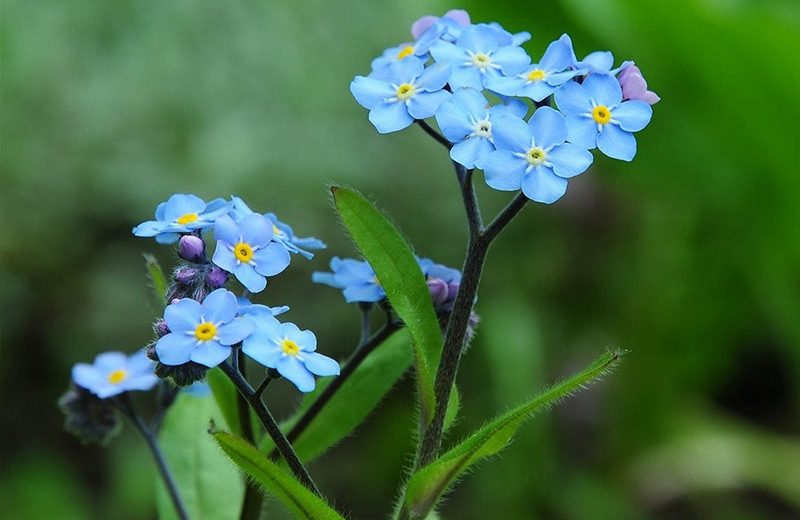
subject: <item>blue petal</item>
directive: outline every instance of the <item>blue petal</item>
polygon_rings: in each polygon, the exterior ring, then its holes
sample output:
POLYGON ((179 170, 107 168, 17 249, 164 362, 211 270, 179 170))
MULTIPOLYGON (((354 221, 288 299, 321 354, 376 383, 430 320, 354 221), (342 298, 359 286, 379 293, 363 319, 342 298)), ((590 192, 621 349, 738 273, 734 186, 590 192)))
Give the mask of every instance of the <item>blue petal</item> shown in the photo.
POLYGON ((338 289, 342 289, 343 285, 338 282, 336 277, 334 273, 322 272, 317 271, 312 273, 312 282, 324 284, 338 289))
POLYGON ((290 262, 291 258, 289 253, 284 246, 277 242, 271 242, 265 247, 254 252, 255 271, 264 276, 274 276, 286 269, 290 262))
POLYGON ((624 102, 612 110, 611 116, 613 120, 619 121, 619 125, 624 131, 631 132, 636 132, 642 130, 649 122, 652 116, 652 108, 648 103, 638 100, 624 102))
POLYGON ((257 293, 263 290, 266 286, 266 281, 265 277, 256 272, 256 270, 249 264, 242 263, 236 266, 235 266, 232 272, 242 285, 248 290, 253 293, 257 293))
POLYGON ((272 222, 261 215, 256 213, 245 216, 239 223, 239 227, 243 240, 252 246, 261 246, 265 245, 271 241, 273 236, 272 222))
POLYGON ((633 135, 612 124, 607 124, 597 138, 597 144, 599 149, 606 155, 613 158, 625 161, 631 161, 634 157, 636 153, 636 141, 633 135))
POLYGON ((78 363, 72 368, 71 377, 74 382, 79 386, 95 393, 95 389, 107 382, 107 377, 106 373, 101 372, 93 366, 85 363, 78 363))
POLYGON ((278 360, 276 368, 281 375, 293 383, 301 392, 312 392, 315 386, 315 381, 313 376, 304 366, 299 360, 292 356, 287 356, 278 360))
POLYGON ((469 169, 479 167, 485 161, 489 154, 493 152, 496 148, 485 138, 475 136, 454 145, 450 152, 450 158, 469 169))
POLYGON ((510 151, 504 150, 499 150, 490 154, 484 165, 485 181, 491 187, 498 190, 507 191, 515 191, 520 189, 523 175, 528 165, 525 160, 514 156, 510 151))
POLYGON ((503 114, 508 114, 520 118, 524 118, 527 114, 529 107, 523 100, 517 99, 505 99, 503 105, 496 105, 490 108, 489 111, 490 115, 493 119, 503 114))
POLYGON ((588 68, 590 72, 597 73, 608 73, 613 65, 614 58, 612 53, 608 51, 595 51, 586 56, 578 65, 582 68, 588 68))
POLYGON ((388 82, 372 78, 358 76, 350 83, 350 90, 357 102, 365 108, 371 109, 395 95, 395 91, 388 82))
POLYGON ((618 80, 614 76, 599 74, 591 74, 583 81, 582 86, 591 98, 599 105, 605 105, 609 108, 620 103, 622 99, 622 94, 621 87, 618 80))
POLYGON ((302 351, 314 352, 317 346, 317 339, 313 332, 308 330, 300 330, 296 324, 289 322, 282 324, 281 330, 284 337, 293 341, 299 346, 302 351))
POLYGON ((94 363, 94 366, 102 372, 110 372, 114 370, 126 368, 127 362, 127 357, 124 353, 118 352, 105 352, 96 356, 94 363))
POLYGON ((408 100, 408 114, 417 119, 425 119, 434 115, 439 106, 450 98, 451 94, 443 89, 436 92, 418 92, 408 100))
POLYGON ((544 80, 548 84, 555 87, 560 85, 573 78, 579 75, 583 72, 580 70, 568 70, 561 72, 556 72, 548 74, 544 80))
POLYGON ((538 65, 543 70, 548 72, 553 71, 561 71, 567 68, 571 63, 570 49, 564 41, 556 40, 549 44, 545 52, 538 65))
POLYGON ((559 109, 566 115, 586 113, 591 112, 592 108, 591 100, 589 95, 583 87, 574 81, 568 81, 559 87, 555 92, 555 101, 559 109))
POLYGON ((229 272, 233 272, 237 264, 237 260, 233 253, 225 242, 218 241, 212 258, 212 263, 229 272))
POLYGON ((415 56, 409 56, 400 61, 391 63, 388 68, 389 79, 390 77, 393 83, 397 84, 408 83, 414 83, 416 79, 422 75, 424 70, 424 65, 422 61, 415 56))
POLYGON ((359 302, 369 303, 370 302, 377 302, 385 298, 385 291, 378 285, 370 283, 369 284, 365 284, 346 287, 343 292, 345 299, 348 303, 359 302))
POLYGON ((541 165, 536 167, 530 172, 523 177, 521 185, 523 193, 533 201, 549 204, 554 202, 563 196, 566 191, 568 183, 566 179, 556 176, 550 169, 541 165))
POLYGON ((216 220, 214 230, 214 236, 216 240, 221 240, 228 243, 230 245, 234 245, 239 241, 241 234, 238 227, 231 217, 226 215, 221 217, 216 220))
POLYGON ((182 333, 185 331, 193 331, 200 322, 203 311, 201 304, 194 300, 189 298, 184 298, 167 306, 164 312, 164 318, 171 332, 182 333))
POLYGON ((225 345, 233 345, 242 341, 250 335, 255 330, 256 324, 254 319, 248 316, 244 316, 236 319, 218 328, 217 336, 220 344, 225 345))
POLYGON ((126 378, 119 386, 125 391, 135 390, 144 391, 150 390, 158 383, 159 379, 155 374, 147 374, 145 375, 140 375, 126 378))
POLYGON ((312 351, 311 353, 303 354, 305 367, 312 373, 321 376, 330 376, 339 375, 340 371, 340 365, 334 360, 321 354, 312 351))
POLYGON ((191 353, 191 361, 201 364, 210 368, 215 367, 227 359, 230 355, 232 351, 231 347, 221 345, 215 341, 207 341, 197 346, 191 353))
POLYGON ((492 134, 496 148, 499 150, 508 150, 516 152, 525 152, 530 147, 532 135, 528 126, 522 119, 512 116, 507 113, 496 118, 492 125, 492 134))
POLYGON ((478 91, 482 91, 484 87, 480 71, 475 67, 470 65, 466 66, 454 63, 449 81, 450 85, 453 89, 464 88, 472 88, 478 91))
POLYGON ((191 354, 197 343, 196 338, 192 335, 188 335, 183 332, 172 332, 159 339, 156 345, 156 350, 159 360, 162 364, 171 366, 184 364, 191 360, 191 354))
POLYGON ((568 133, 568 140, 577 145, 586 149, 594 149, 597 145, 597 133, 598 135, 597 125, 592 119, 581 115, 567 115, 566 122, 568 133))
POLYGON ((164 207, 164 220, 171 222, 188 213, 199 213, 203 212, 206 206, 205 202, 197 196, 189 194, 174 194, 169 198, 164 207))
POLYGON ((127 368, 130 373, 143 374, 149 374, 153 372, 154 366, 154 362, 149 358, 147 356, 144 350, 140 350, 128 356, 127 363, 127 368))
POLYGON ((263 365, 270 368, 275 368, 279 359, 282 357, 283 353, 281 348, 277 346, 273 340, 262 332, 256 331, 251 336, 244 340, 242 349, 245 354, 263 365))
POLYGON ((441 41, 432 46, 430 49, 431 54, 437 62, 448 63, 460 63, 468 59, 467 53, 461 48, 449 42, 441 41))
MULTIPOLYGON (((500 46, 498 31, 486 25, 481 24, 467 27, 459 37, 456 43, 459 47, 476 52, 488 53, 496 49, 500 46)), ((509 42, 503 41, 502 43, 507 45, 509 42)))
POLYGON ((230 322, 236 316, 238 309, 238 303, 236 297, 232 292, 225 289, 217 289, 209 294, 202 303, 202 310, 204 319, 215 324, 230 322))
POLYGON ((378 131, 383 134, 401 130, 407 127, 413 122, 413 118, 409 113, 404 103, 400 102, 390 102, 377 105, 369 112, 369 119, 378 131))
POLYGON ((566 143, 552 149, 548 154, 547 159, 553 166, 554 173, 560 177, 565 178, 569 178, 584 172, 590 166, 593 161, 593 154, 586 149, 570 143, 566 143))
POLYGON ((485 84, 486 88, 492 91, 505 96, 515 96, 520 89, 525 85, 525 80, 517 76, 518 75, 508 76, 497 75, 486 79, 485 84))
POLYGON ((555 87, 551 86, 548 82, 544 80, 533 82, 524 82, 516 95, 527 97, 536 101, 541 101, 548 97, 555 91, 555 87))
POLYGON ((565 142, 567 138, 567 128, 564 116, 559 112, 549 107, 541 107, 535 111, 528 124, 537 146, 544 147, 561 144, 565 142))
POLYGON ((532 39, 532 34, 526 31, 515 33, 512 36, 512 41, 513 45, 519 46, 532 39))
POLYGON ((471 89, 459 89, 449 101, 443 103, 436 112, 435 117, 439 127, 447 139, 453 142, 459 142, 472 132, 473 128, 467 112, 460 101, 459 96, 462 92, 469 91, 475 92, 471 89))
POLYGON ((147 221, 140 224, 133 228, 132 232, 135 236, 144 237, 152 237, 160 233, 164 230, 165 226, 164 222, 154 221, 147 221))
POLYGON ((434 92, 442 89, 447 82, 450 75, 450 65, 445 63, 439 63, 429 66, 416 82, 417 88, 430 92, 434 92))
POLYGON ((523 72, 531 62, 531 58, 521 47, 511 46, 499 48, 492 56, 492 62, 501 66, 503 74, 508 75, 514 75, 523 72))
POLYGON ((324 249, 328 246, 321 240, 313 237, 295 237, 292 239, 292 243, 299 247, 307 249, 324 249))
POLYGON ((160 244, 171 244, 177 241, 180 237, 179 233, 168 232, 166 233, 160 233, 157 235, 155 237, 156 242, 160 244))

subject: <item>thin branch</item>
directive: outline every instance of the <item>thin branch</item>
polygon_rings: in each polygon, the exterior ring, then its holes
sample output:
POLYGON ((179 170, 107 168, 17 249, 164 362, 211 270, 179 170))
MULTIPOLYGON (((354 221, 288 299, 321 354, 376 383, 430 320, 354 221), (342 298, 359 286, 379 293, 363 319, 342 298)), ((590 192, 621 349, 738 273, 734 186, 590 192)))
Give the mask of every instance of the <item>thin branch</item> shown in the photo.
POLYGON ((520 192, 498 215, 487 227, 482 236, 490 243, 525 206, 529 199, 524 193, 520 192))
POLYGON ((442 135, 423 120, 416 120, 415 122, 430 136, 439 143, 445 147, 449 150, 453 147, 452 143, 451 143, 442 135))
POLYGON ((471 236, 474 238, 481 234, 483 230, 483 224, 479 206, 473 182, 473 169, 468 169, 453 160, 453 163, 461 190, 471 236))

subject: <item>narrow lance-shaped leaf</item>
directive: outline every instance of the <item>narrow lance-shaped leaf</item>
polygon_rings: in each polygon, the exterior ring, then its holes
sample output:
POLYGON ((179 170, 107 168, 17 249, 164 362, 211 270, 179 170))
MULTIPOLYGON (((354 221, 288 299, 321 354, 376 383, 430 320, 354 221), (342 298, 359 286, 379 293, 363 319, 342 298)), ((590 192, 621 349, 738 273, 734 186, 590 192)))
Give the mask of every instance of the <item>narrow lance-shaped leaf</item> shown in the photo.
POLYGON ((304 486, 292 475, 271 461, 251 445, 243 440, 228 433, 219 431, 212 433, 222 449, 245 473, 259 484, 268 492, 274 496, 298 518, 308 520, 345 520, 331 506, 304 486))
POLYGON ((337 209, 352 238, 377 275, 390 303, 409 330, 414 348, 414 360, 417 372, 417 383, 420 397, 422 418, 425 424, 431 419, 435 407, 434 380, 442 345, 442 337, 425 279, 408 243, 397 229, 384 214, 357 192, 345 188, 333 187, 332 192, 337 209))
POLYGON ((207 372, 207 382, 215 401, 227 424, 229 429, 237 435, 242 435, 237 400, 238 391, 231 381, 222 372, 217 366, 207 372))
POLYGON ((573 393, 585 387, 589 383, 598 379, 615 368, 624 352, 616 351, 606 353, 579 373, 558 383, 542 392, 528 401, 508 411, 489 422, 436 460, 413 475, 408 484, 401 512, 401 518, 424 519, 433 508, 439 499, 459 476, 463 474, 475 463, 499 452, 509 443, 522 423, 538 411, 549 408, 573 393))
POLYGON ((158 261, 153 255, 147 254, 143 254, 149 279, 158 305, 164 305, 168 286, 166 278, 158 261))

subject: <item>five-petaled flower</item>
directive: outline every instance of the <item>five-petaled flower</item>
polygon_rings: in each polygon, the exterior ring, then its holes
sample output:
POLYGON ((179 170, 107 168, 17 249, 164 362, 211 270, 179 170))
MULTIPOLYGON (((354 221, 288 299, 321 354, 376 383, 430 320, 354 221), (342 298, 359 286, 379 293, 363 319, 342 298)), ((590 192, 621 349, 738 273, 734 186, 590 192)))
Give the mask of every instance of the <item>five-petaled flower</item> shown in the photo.
POLYGON ((231 204, 220 198, 207 203, 195 195, 187 194, 174 194, 165 202, 160 203, 157 207, 155 213, 156 220, 143 222, 131 230, 134 235, 142 237, 154 237, 157 242, 164 244, 172 243, 178 240, 181 233, 187 233, 212 227, 216 219, 230 211, 231 204))
POLYGON ((590 74, 581 85, 573 81, 564 84, 555 92, 555 100, 559 108, 566 116, 569 141, 587 149, 598 148, 609 157, 631 162, 636 153, 636 141, 632 133, 643 129, 650 121, 652 114, 652 107, 642 100, 622 101, 622 92, 619 82, 612 75, 590 74))
POLYGON ((243 342, 242 349, 245 354, 267 367, 275 369, 284 377, 290 381, 302 392, 314 391, 315 385, 314 375, 321 376, 331 376, 340 374, 339 364, 334 360, 316 352, 317 340, 312 331, 300 330, 294 323, 282 323, 270 316, 262 316, 258 318, 255 331, 243 342))
POLYGON ((217 219, 214 229, 214 233, 217 243, 212 260, 214 264, 231 273, 251 292, 261 292, 267 285, 266 277, 276 275, 283 271, 290 263, 290 254, 283 243, 274 240, 273 223, 261 215, 255 213, 245 216, 237 223, 227 215, 217 219))
POLYGON ((386 294, 377 277, 375 272, 368 262, 351 259, 341 259, 335 256, 330 263, 332 273, 324 272, 313 272, 312 277, 312 282, 320 283, 343 290, 343 294, 347 302, 374 303, 384 299, 386 294))
POLYGON ((164 318, 171 333, 160 338, 156 344, 156 352, 161 363, 165 365, 181 365, 192 361, 210 368, 218 365, 228 357, 232 350, 231 345, 238 343, 250 335, 255 326, 252 317, 237 317, 238 305, 236 295, 225 289, 217 289, 206 297, 202 304, 192 299, 184 298, 173 302, 165 309, 164 318))
POLYGON ((93 364, 79 363, 72 368, 72 379, 75 384, 103 399, 125 392, 135 390, 147 391, 157 384, 158 378, 154 373, 154 362, 147 357, 144 351, 138 351, 128 356, 120 352, 108 352, 100 354, 96 357, 93 364))

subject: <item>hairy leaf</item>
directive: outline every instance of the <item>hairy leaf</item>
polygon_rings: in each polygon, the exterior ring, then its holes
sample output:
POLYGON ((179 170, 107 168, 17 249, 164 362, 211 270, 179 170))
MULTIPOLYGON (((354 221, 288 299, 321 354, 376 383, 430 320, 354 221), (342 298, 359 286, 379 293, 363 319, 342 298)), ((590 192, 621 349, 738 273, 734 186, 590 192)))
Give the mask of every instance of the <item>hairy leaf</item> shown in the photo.
POLYGON ((153 292, 157 303, 161 306, 165 305, 165 300, 168 287, 168 283, 163 271, 157 259, 152 255, 148 254, 144 254, 146 268, 153 292))

